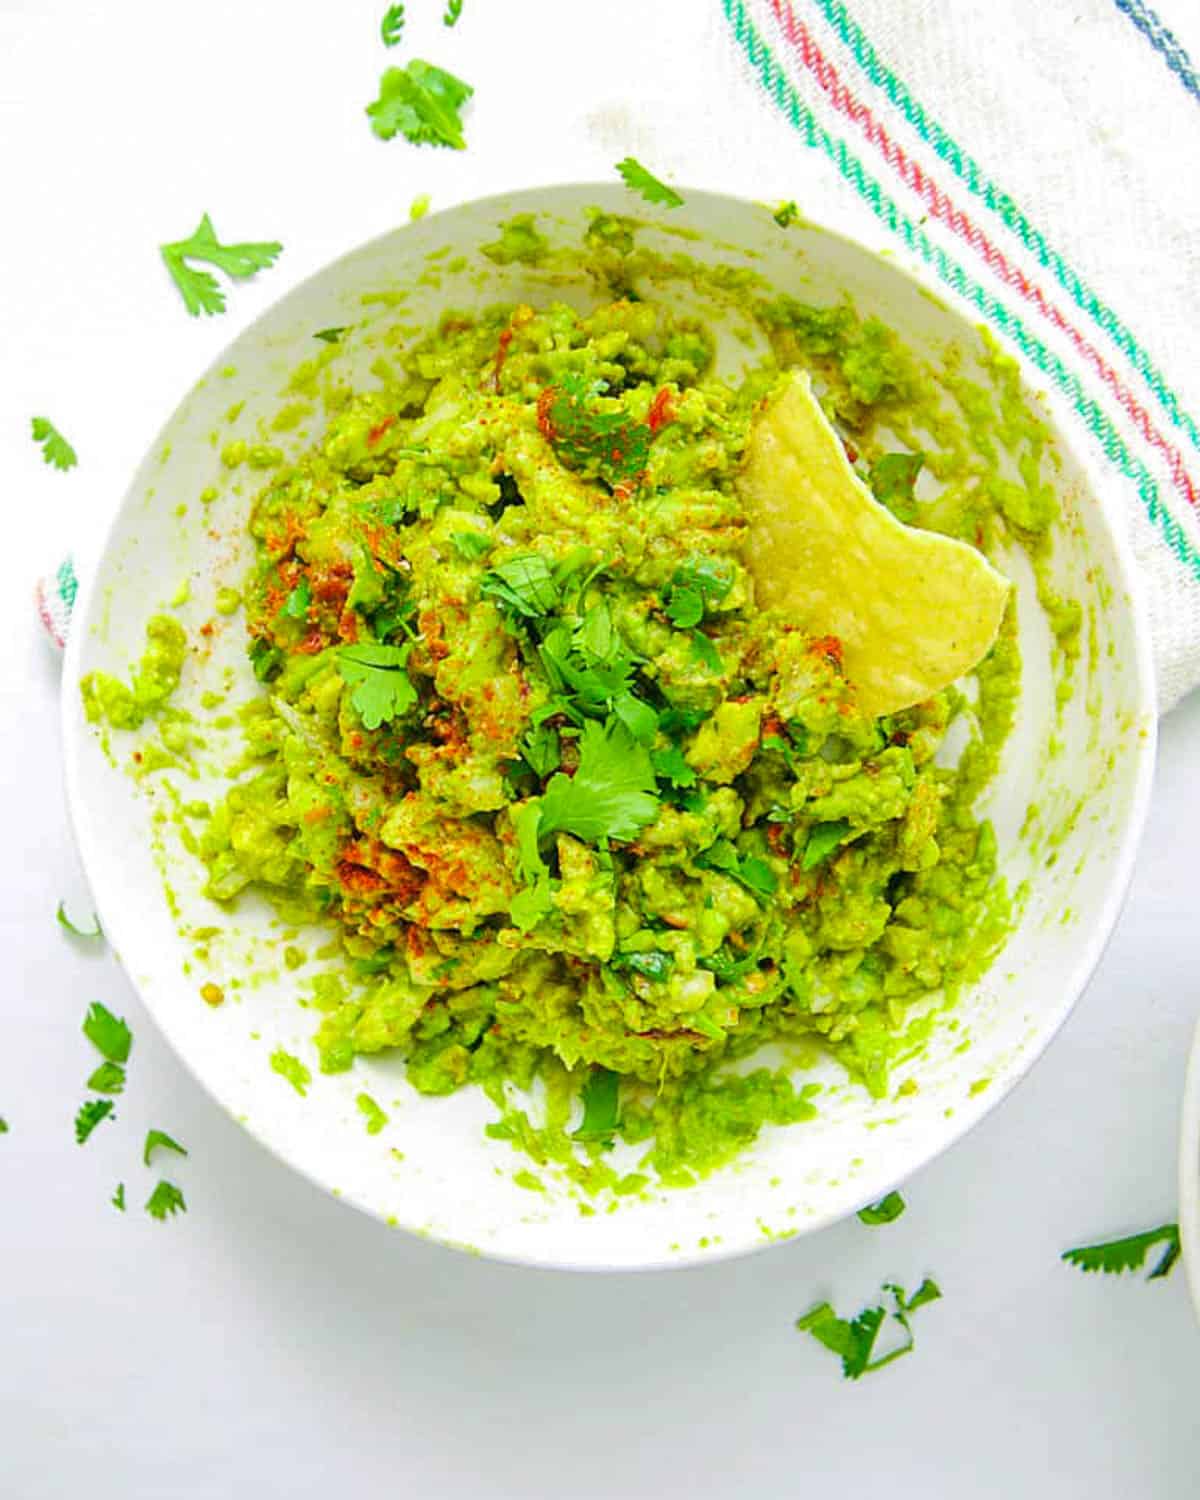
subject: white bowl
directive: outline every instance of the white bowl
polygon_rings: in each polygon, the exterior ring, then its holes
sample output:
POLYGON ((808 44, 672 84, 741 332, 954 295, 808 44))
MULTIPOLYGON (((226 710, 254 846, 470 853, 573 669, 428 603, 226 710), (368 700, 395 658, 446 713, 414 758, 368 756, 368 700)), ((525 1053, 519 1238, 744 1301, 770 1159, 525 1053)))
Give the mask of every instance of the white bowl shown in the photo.
MULTIPOLYGON (((123 672, 141 652, 145 619, 189 579, 191 598, 178 611, 194 643, 183 703, 228 663, 251 690, 236 617, 202 639, 217 584, 238 578, 249 555, 244 510, 260 476, 238 468, 233 490, 217 456, 221 444, 277 410, 289 371, 314 350, 313 330, 375 317, 381 329, 398 311, 363 295, 404 288, 404 321, 418 324, 448 306, 560 295, 581 305, 597 299, 587 282, 561 277, 550 286, 529 266, 494 267, 476 252, 514 212, 535 212, 544 231, 576 237, 593 205, 650 221, 642 239, 665 250, 753 267, 777 288, 820 303, 850 295, 861 310, 878 314, 934 365, 954 345, 969 376, 985 381, 978 331, 888 256, 807 223, 781 230, 762 205, 693 191, 671 215, 645 214, 619 185, 557 186, 477 201, 405 226, 352 252, 297 288, 242 334, 185 398, 143 462, 115 520, 96 574, 84 586, 67 654, 63 703, 69 802, 100 917, 145 1003, 181 1056, 218 1102, 282 1159, 351 1203, 414 1232, 511 1260, 584 1269, 679 1265, 743 1251, 780 1237, 816 1229, 879 1197, 981 1119, 1034 1062, 1068 1014, 1099 958, 1127 887, 1150 787, 1156 730, 1147 635, 1116 510, 1108 517, 1096 478, 1056 428, 1052 400, 1033 392, 1052 435, 1063 513, 1050 570, 1057 586, 1087 609, 1075 694, 1057 711, 1048 631, 1023 553, 1014 558, 1024 663, 1018 722, 985 806, 997 829, 1003 873, 1013 890, 1029 882, 1020 920, 989 972, 938 1025, 921 1055, 896 1067, 891 1098, 876 1102, 827 1062, 813 1075, 825 1085, 815 1122, 766 1131, 743 1160, 692 1189, 656 1190, 587 1216, 569 1190, 550 1181, 540 1194, 513 1181, 528 1161, 482 1133, 493 1112, 478 1090, 430 1100, 411 1091, 394 1059, 360 1060, 351 1074, 318 1076, 310 1040, 315 1018, 299 1006, 288 970, 234 987, 278 949, 268 910, 251 902, 233 918, 200 897, 201 866, 178 847, 168 823, 157 857, 152 847, 154 802, 110 762, 80 709, 79 678, 94 667, 123 672), (303 1100, 267 1064, 279 1044, 311 1063, 315 1079, 303 1100), (354 1098, 365 1089, 392 1117, 382 1134, 368 1136, 354 1098), (219 927, 201 963, 180 928, 219 927), (217 1010, 201 1003, 199 986, 212 978, 229 997, 217 1010), (210 513, 197 497, 210 484, 226 486, 210 513), (164 870, 180 915, 174 918, 164 891, 164 870), (244 399, 245 409, 230 426, 226 409, 244 399), (1032 801, 1042 818, 1023 830, 1032 801)), ((363 381, 375 352, 354 342, 340 356, 363 381)), ((733 337, 721 343, 722 359, 745 357, 733 337)), ((201 778, 184 796, 220 795, 201 778)), ((123 765, 129 738, 113 734, 114 752, 123 765)))
POLYGON ((1181 1126, 1179 1169, 1179 1221, 1184 1262, 1194 1308, 1200 1319, 1200 1025, 1194 1037, 1187 1076, 1181 1126))

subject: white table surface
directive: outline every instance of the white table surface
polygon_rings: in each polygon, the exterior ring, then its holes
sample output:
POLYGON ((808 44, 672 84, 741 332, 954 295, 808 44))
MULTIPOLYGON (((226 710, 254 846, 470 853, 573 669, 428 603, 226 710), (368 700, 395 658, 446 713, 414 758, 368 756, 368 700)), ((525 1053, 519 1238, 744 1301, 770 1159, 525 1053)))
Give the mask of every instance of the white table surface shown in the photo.
MULTIPOLYGON (((374 36, 381 4, 115 5, 0 0, 0 128, 5 234, 0 269, 1 688, 6 717, 0 752, 6 858, 0 925, 7 964, 0 1052, 0 1318, 0 1495, 5 1500, 159 1500, 289 1496, 610 1497, 857 1495, 1176 1500, 1197 1493, 1199 1336, 1180 1273, 1166 1283, 1086 1278, 1058 1263, 1062 1248, 1173 1217, 1178 1106, 1197 1000, 1194 850, 1200 846, 1200 698, 1165 722, 1158 785, 1130 902, 1100 970, 1068 1026, 1026 1083, 965 1141, 910 1182, 906 1216, 873 1231, 854 1221, 741 1261, 674 1273, 581 1278, 484 1263, 383 1230, 290 1175, 219 1113, 161 1041, 112 957, 67 942, 52 920, 58 899, 89 910, 65 820, 57 754, 57 666, 29 607, 31 580, 67 543, 93 544, 157 423, 220 344, 303 273, 400 216, 415 192, 460 192, 473 171, 530 182, 549 158, 507 136, 503 100, 480 98, 469 160, 372 141, 358 112, 385 57, 374 36), (912 1284, 930 1272, 946 1296, 918 1316, 916 1354, 855 1386, 791 1322, 820 1296, 857 1311, 889 1276, 912 1284), (276 271, 235 292, 225 319, 191 322, 154 264, 155 245, 188 232, 206 207, 229 238, 282 238, 288 250, 276 271), (118 1117, 79 1150, 70 1123, 93 1059, 78 1024, 95 998, 131 1018, 137 1047, 118 1117), (170 1172, 188 1194, 188 1216, 160 1226, 139 1211, 148 1176, 136 1158, 147 1125, 165 1127, 191 1150, 170 1172), (80 449, 80 468, 66 476, 43 467, 27 435, 34 412, 54 418, 80 449), (107 1202, 119 1177, 129 1183, 130 1211, 121 1216, 107 1202)), ((459 37, 417 18, 421 50, 475 78, 517 32, 549 47, 570 41, 544 0, 467 0, 459 37)), ((604 171, 621 128, 617 106, 596 125, 592 172, 604 171)), ((648 76, 665 65, 664 36, 650 37, 633 65, 648 76)), ((571 80, 548 83, 565 110, 571 80)))

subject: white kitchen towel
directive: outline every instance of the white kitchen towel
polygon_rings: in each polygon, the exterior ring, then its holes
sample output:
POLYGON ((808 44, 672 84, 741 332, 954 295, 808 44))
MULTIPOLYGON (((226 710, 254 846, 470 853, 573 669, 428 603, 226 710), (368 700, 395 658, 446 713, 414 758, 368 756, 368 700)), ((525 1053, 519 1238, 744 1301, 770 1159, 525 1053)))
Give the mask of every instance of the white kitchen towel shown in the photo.
MULTIPOLYGON (((1193 0, 1162 0, 1159 16, 1137 0, 852 0, 609 0, 599 8, 575 0, 467 0, 456 27, 446 29, 437 3, 411 3, 402 46, 376 56, 379 67, 423 55, 474 84, 463 153, 371 139, 362 115, 326 90, 310 103, 348 181, 369 158, 373 175, 431 195, 434 205, 537 182, 609 176, 627 153, 667 180, 797 202, 813 218, 904 250, 935 290, 957 301, 1027 363, 1074 414, 1077 441, 1109 468, 1146 586, 1164 712, 1200 680, 1200 365, 1192 349, 1200 313, 1200 82, 1188 55, 1200 56, 1200 6, 1193 0)), ((347 244, 380 225, 365 220, 348 228, 347 244)), ((282 274, 272 271, 272 292, 286 290, 282 274)), ((51 578, 42 599, 62 596, 51 578)))

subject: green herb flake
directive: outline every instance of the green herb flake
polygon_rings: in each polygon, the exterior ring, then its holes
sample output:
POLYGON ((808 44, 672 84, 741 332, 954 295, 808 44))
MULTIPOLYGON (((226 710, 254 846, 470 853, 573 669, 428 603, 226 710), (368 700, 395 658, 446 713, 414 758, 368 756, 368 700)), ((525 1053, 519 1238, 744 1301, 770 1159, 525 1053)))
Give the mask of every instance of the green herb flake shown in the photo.
POLYGON ((909 1316, 920 1307, 940 1298, 942 1294, 936 1283, 927 1277, 910 1299, 896 1283, 885 1283, 882 1289, 892 1295, 891 1317, 903 1330, 904 1342, 881 1356, 873 1357, 876 1342, 888 1313, 882 1305, 869 1306, 851 1320, 840 1319, 828 1303, 820 1303, 796 1321, 796 1329, 810 1335, 832 1352, 841 1356, 844 1378, 855 1380, 881 1369, 912 1350, 914 1342, 909 1316))
POLYGON ((801 863, 802 870, 809 871, 821 863, 840 846, 850 832, 849 822, 843 818, 831 821, 815 824, 809 833, 801 863))
POLYGON ((64 902, 60 901, 56 910, 56 919, 60 927, 70 934, 80 939, 95 940, 103 938, 103 933, 97 917, 93 914, 92 920, 93 925, 90 929, 77 926, 67 915, 64 902))
POLYGON ((306 621, 311 604, 311 588, 307 578, 302 578, 298 584, 290 591, 280 611, 284 616, 299 621, 306 621))
POLYGON ((442 18, 444 26, 451 28, 455 26, 461 15, 463 0, 449 0, 442 18))
POLYGON ((417 703, 417 693, 404 670, 411 644, 399 646, 366 643, 338 648, 337 664, 340 675, 351 689, 350 701, 368 731, 378 729, 382 724, 401 716, 417 703))
POLYGON ((630 189, 649 202, 671 208, 682 206, 685 200, 679 193, 651 173, 634 158, 626 157, 616 165, 616 171, 630 189))
POLYGON ((157 1149, 163 1149, 171 1151, 186 1157, 188 1153, 186 1149, 166 1133, 157 1129, 150 1129, 147 1133, 143 1150, 143 1161, 145 1165, 150 1166, 152 1152, 157 1149))
POLYGON ((1120 1274, 1142 1268, 1151 1249, 1160 1243, 1165 1247, 1146 1280, 1162 1279, 1169 1275, 1181 1254, 1179 1225, 1175 1223, 1167 1223, 1153 1229, 1112 1241, 1066 1250, 1060 1259, 1087 1273, 1120 1274))
POLYGON ((404 68, 387 68, 380 81, 378 99, 366 108, 372 130, 380 139, 389 140, 399 133, 414 144, 435 144, 462 150, 467 145, 462 132, 461 111, 474 92, 472 87, 448 72, 420 59, 415 59, 404 68))
POLYGON ((619 1124, 620 1077, 617 1073, 602 1067, 593 1067, 581 1091, 584 1114, 580 1125, 573 1133, 573 1138, 582 1141, 610 1142, 619 1124))
POLYGON ((578 371, 566 371, 557 383, 544 389, 538 403, 538 426, 566 466, 597 474, 615 488, 635 484, 646 469, 652 435, 647 423, 634 420, 622 409, 597 405, 608 386, 601 380, 589 380, 578 371))
POLYGON ((584 725, 579 742, 580 763, 573 778, 559 772, 551 778, 542 797, 540 835, 545 837, 559 829, 591 843, 603 838, 631 841, 658 813, 654 770, 648 753, 619 721, 612 719, 604 726, 591 719, 584 725))
POLYGON ((125 1070, 120 1064, 105 1061, 96 1068, 87 1080, 87 1087, 94 1092, 111 1095, 120 1094, 124 1089, 126 1078, 125 1070))
POLYGON ((179 1212, 187 1212, 187 1207, 183 1193, 176 1185, 160 1179, 145 1205, 146 1212, 152 1217, 161 1222, 179 1212))
POLYGON ((111 1099, 99 1099, 88 1101, 81 1105, 75 1117, 74 1126, 76 1142, 80 1145, 84 1144, 98 1125, 106 1118, 113 1115, 114 1106, 111 1099))
POLYGON ((492 549, 493 539, 488 533, 479 531, 461 531, 452 534, 450 540, 460 556, 469 561, 477 561, 492 549))
POLYGON ((218 241, 209 216, 204 214, 196 230, 187 239, 160 246, 160 254, 183 299, 188 313, 193 316, 219 314, 225 309, 225 295, 210 272, 197 270, 187 261, 201 261, 216 267, 233 280, 245 279, 273 264, 284 247, 278 242, 246 242, 224 246, 218 241))
POLYGON ((865 1225, 878 1226, 891 1223, 904 1213, 906 1206, 905 1200, 899 1192, 893 1190, 877 1203, 863 1208, 856 1215, 865 1225))
POLYGON ((330 344, 335 344, 339 343, 344 334, 349 330, 348 326, 331 326, 317 331, 312 335, 314 339, 330 344))
POLYGON ((288 1082, 301 1097, 305 1097, 312 1076, 308 1067, 300 1060, 282 1048, 277 1048, 270 1056, 270 1068, 288 1082))
POLYGON ((125 1186, 123 1182, 119 1182, 113 1195, 110 1201, 113 1206, 122 1212, 126 1212, 125 1186))
POLYGON ((552 612, 560 602, 559 590, 549 564, 545 558, 535 553, 519 554, 490 570, 483 578, 480 588, 482 595, 495 599, 503 608, 525 619, 542 618, 552 612))
POLYGON ((365 1118, 367 1134, 372 1135, 378 1135, 388 1123, 389 1116, 369 1094, 362 1092, 356 1096, 356 1105, 365 1118))
POLYGON ((116 1017, 101 1002, 93 1002, 88 1011, 82 1026, 83 1033, 107 1060, 114 1063, 124 1063, 128 1061, 132 1040, 130 1029, 124 1019, 116 1017))
POLYGON ((780 204, 775 210, 772 215, 775 222, 780 228, 787 228, 800 219, 798 207, 795 201, 789 200, 780 204))
POLYGON ((405 22, 405 8, 403 4, 392 4, 386 11, 381 19, 380 28, 381 39, 385 47, 391 48, 397 45, 401 39, 405 22))
POLYGON ((31 418, 32 439, 36 443, 41 443, 44 462, 64 472, 76 466, 78 460, 76 452, 70 443, 66 440, 49 419, 40 416, 31 418))

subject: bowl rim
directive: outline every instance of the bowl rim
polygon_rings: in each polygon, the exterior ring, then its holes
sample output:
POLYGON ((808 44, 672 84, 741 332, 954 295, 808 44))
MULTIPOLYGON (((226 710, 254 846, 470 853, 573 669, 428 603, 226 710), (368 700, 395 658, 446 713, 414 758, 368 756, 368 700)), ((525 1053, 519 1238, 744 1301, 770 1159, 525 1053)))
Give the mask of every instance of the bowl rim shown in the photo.
POLYGON ((1200 1020, 1194 1034, 1186 1077, 1180 1131, 1178 1175, 1179 1225, 1183 1258, 1194 1312, 1200 1322, 1200 1020))
MULTIPOLYGON (((1022 356, 1004 347, 1018 362, 1023 390, 1039 398, 1054 415, 1054 442, 1067 452, 1083 477, 1087 496, 1097 509, 1115 560, 1109 581, 1126 596, 1132 625, 1135 708, 1141 731, 1134 743, 1137 766, 1105 896, 1098 916, 1062 988, 1057 1010, 1010 1068, 987 1090, 963 1103, 946 1130, 918 1153, 889 1187, 898 1187, 959 1141, 1027 1076, 1071 1015, 1106 950, 1127 897, 1148 812, 1157 748, 1156 680, 1145 594, 1113 479, 1081 445, 1060 397, 1022 356)), ((160 448, 177 411, 198 384, 229 363, 230 348, 274 314, 280 303, 325 277, 338 265, 404 232, 412 223, 402 222, 348 248, 290 286, 232 336, 172 404, 138 462, 81 575, 64 655, 60 699, 64 778, 68 816, 99 920, 119 961, 134 924, 90 879, 100 835, 93 827, 82 785, 82 758, 87 728, 77 710, 79 660, 103 565, 146 459, 160 448)), ((681 1269, 747 1255, 819 1231, 855 1212, 830 1209, 812 1215, 788 1237, 747 1236, 700 1249, 650 1254, 636 1262, 575 1261, 568 1256, 467 1246, 447 1235, 392 1221, 389 1226, 448 1248, 523 1267, 597 1273, 681 1269)), ((332 1198, 385 1223, 383 1209, 352 1192, 341 1191, 290 1152, 285 1140, 238 1115, 177 1040, 169 1016, 122 961, 122 967, 147 1012, 184 1068, 221 1110, 276 1159, 332 1198)), ((954 292, 935 283, 922 263, 892 242, 832 224, 804 209, 805 227, 884 264, 972 329, 977 321, 954 292)), ((480 196, 455 197, 417 222, 427 224, 468 207, 510 211, 513 200, 565 192, 612 192, 613 181, 571 179, 521 185, 480 196)), ((684 198, 718 200, 745 212, 765 212, 763 201, 745 194, 682 186, 684 198)), ((1200 1223, 1189 1273, 1200 1313, 1200 1223)), ((1193 1093, 1200 1154, 1200 1050, 1198 1046, 1193 1093)))

